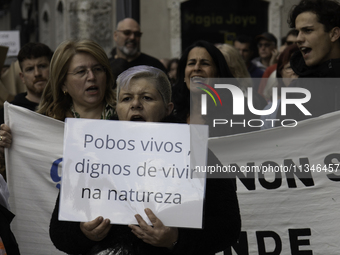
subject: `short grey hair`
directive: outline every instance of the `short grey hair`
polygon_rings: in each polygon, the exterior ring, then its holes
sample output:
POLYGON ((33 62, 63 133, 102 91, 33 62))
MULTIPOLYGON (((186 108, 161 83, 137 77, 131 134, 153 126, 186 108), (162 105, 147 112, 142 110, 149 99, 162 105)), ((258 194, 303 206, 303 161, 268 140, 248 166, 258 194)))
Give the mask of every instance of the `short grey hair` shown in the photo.
POLYGON ((145 65, 138 65, 140 66, 135 66, 128 69, 119 75, 117 79, 117 100, 119 100, 119 96, 120 90, 123 87, 129 86, 132 79, 136 79, 143 78, 153 81, 156 86, 156 88, 159 92, 163 98, 163 102, 167 105, 171 102, 171 98, 172 94, 170 81, 165 73, 161 70, 157 68, 145 65))

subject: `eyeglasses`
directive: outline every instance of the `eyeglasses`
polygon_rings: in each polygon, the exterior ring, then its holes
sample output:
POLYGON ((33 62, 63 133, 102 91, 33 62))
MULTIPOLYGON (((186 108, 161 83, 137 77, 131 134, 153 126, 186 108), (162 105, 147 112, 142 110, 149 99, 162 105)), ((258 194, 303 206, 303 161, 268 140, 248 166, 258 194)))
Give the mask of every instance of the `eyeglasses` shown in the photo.
POLYGON ((99 65, 91 68, 88 68, 82 67, 78 69, 73 72, 69 72, 66 74, 71 74, 78 78, 83 78, 88 76, 88 74, 90 71, 90 69, 95 76, 96 76, 104 74, 106 72, 105 68, 99 65))
POLYGON ((128 30, 118 30, 116 31, 121 32, 126 36, 131 36, 131 34, 134 34, 134 36, 139 38, 140 37, 142 36, 142 33, 138 31, 132 32, 134 31, 128 30))
POLYGON ((274 44, 272 43, 258 43, 257 46, 259 48, 263 47, 267 48, 271 46, 272 45, 274 44))

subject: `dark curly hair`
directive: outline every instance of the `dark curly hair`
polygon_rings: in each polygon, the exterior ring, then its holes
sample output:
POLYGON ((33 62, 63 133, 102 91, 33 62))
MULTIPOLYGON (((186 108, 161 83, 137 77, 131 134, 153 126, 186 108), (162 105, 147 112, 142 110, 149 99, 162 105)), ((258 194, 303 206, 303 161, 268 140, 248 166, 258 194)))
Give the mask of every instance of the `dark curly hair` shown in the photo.
POLYGON ((22 68, 22 62, 27 59, 35 59, 41 57, 47 57, 47 58, 50 63, 53 54, 52 50, 46 45, 38 42, 30 42, 26 44, 20 49, 20 50, 18 54, 18 59, 21 70, 22 68))
POLYGON ((324 25, 325 32, 329 32, 332 28, 336 27, 340 27, 340 5, 337 1, 333 0, 301 0, 299 4, 293 6, 290 12, 288 19, 288 23, 291 28, 295 28, 295 21, 298 15, 304 12, 311 12, 317 14, 318 22, 324 25))

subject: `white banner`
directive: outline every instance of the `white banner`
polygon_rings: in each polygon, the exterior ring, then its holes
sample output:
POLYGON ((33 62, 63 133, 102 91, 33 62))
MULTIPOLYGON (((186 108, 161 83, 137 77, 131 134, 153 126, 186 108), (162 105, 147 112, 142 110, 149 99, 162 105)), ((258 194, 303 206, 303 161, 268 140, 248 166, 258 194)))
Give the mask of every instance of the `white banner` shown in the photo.
POLYGON ((209 146, 225 167, 224 171, 229 171, 237 176, 237 190, 242 220, 242 232, 239 244, 224 254, 242 254, 301 255, 321 254, 334 255, 339 254, 340 246, 339 240, 340 232, 340 226, 337 222, 340 211, 340 201, 339 197, 340 179, 340 113, 337 112, 301 122, 295 127, 281 127, 258 132, 210 140, 209 146))
MULTIPOLYGON (((205 186, 205 175, 195 173, 190 166, 190 132, 193 127, 181 124, 147 123, 120 121, 79 119, 67 118, 65 124, 64 149, 62 179, 59 216, 59 220, 76 221, 90 221, 99 216, 110 219, 112 223, 121 224, 139 224, 134 216, 138 213, 148 222, 148 218, 143 210, 149 207, 166 226, 197 228, 202 228, 203 205, 205 186)), ((194 162, 195 165, 206 165, 208 126, 194 126, 199 133, 198 137, 205 146, 195 148, 195 155, 199 162, 194 162)))
MULTIPOLYGON (((299 123, 295 128, 277 128, 259 132, 210 140, 210 147, 223 163, 232 170, 238 167, 245 178, 241 181, 237 179, 238 195, 242 218, 242 232, 239 243, 226 254, 275 255, 299 255, 320 254, 335 255, 339 254, 340 246, 338 239, 340 232, 337 221, 340 210, 340 205, 338 196, 340 183, 336 181, 337 173, 329 172, 337 170, 340 159, 339 132, 340 120, 339 112, 299 123), (309 168, 313 170, 302 175, 298 172, 284 173, 287 166, 297 170, 309 168), (283 172, 265 173, 271 169, 281 168, 283 172), (246 173, 248 167, 257 167, 257 171, 246 173)), ((59 254, 50 242, 48 231, 49 222, 58 191, 56 186, 59 182, 58 161, 62 156, 63 123, 34 113, 24 109, 6 104, 5 112, 13 133, 13 144, 7 155, 7 171, 11 194, 10 201, 12 209, 16 216, 12 225, 22 254, 59 254)))
POLYGON ((20 251, 22 255, 29 255, 64 254, 56 249, 52 243, 49 236, 49 225, 51 217, 59 191, 56 186, 59 186, 61 170, 61 164, 59 164, 62 158, 64 123, 33 112, 27 109, 9 104, 5 101, 5 122, 11 129, 13 136, 13 142, 10 149, 6 152, 6 165, 7 177, 10 193, 9 201, 12 212, 16 215, 11 225, 12 230, 18 242, 20 251))

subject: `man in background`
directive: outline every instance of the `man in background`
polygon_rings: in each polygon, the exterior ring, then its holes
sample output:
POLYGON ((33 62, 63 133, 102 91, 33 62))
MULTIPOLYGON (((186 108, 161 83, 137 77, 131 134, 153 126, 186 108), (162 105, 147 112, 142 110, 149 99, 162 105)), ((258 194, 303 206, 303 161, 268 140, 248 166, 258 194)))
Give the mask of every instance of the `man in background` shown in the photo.
MULTIPOLYGON (((270 100, 270 99, 266 97, 270 96, 271 98, 271 93, 268 94, 268 91, 266 94, 265 91, 268 81, 273 84, 273 83, 277 83, 275 79, 267 79, 271 77, 274 78, 276 77, 277 64, 280 54, 284 51, 286 47, 296 43, 298 32, 297 30, 293 29, 291 29, 284 38, 284 42, 279 49, 278 54, 277 54, 275 59, 271 58, 271 62, 275 62, 267 68, 263 74, 258 91, 259 94, 263 96, 268 100, 270 100), (267 96, 263 95, 267 94, 267 96)), ((272 88, 271 84, 270 86, 269 84, 269 88, 272 88)))
POLYGON ((295 43, 296 43, 297 38, 298 34, 298 31, 295 29, 291 29, 287 34, 284 39, 285 39, 283 44, 282 42, 282 45, 289 46, 295 43))
POLYGON ((139 65, 147 65, 155 67, 160 69, 166 72, 164 65, 157 59, 153 57, 143 53, 140 50, 140 42, 142 34, 140 30, 140 26, 134 19, 130 18, 125 18, 118 23, 116 31, 114 32, 114 36, 113 38, 116 44, 116 48, 113 49, 111 53, 112 57, 109 59, 113 73, 117 76, 123 71, 131 67, 139 65))
MULTIPOLYGON (((40 102, 41 97, 44 89, 47 83, 49 76, 49 69, 50 63, 53 53, 49 47, 44 44, 35 42, 31 42, 24 45, 19 52, 18 57, 19 64, 21 69, 19 75, 27 90, 27 92, 17 94, 14 99, 14 100, 9 103, 26 108, 30 110, 34 111, 40 102)), ((4 123, 4 113, 3 108, 0 113, 0 124, 4 123)))
POLYGON ((277 54, 277 40, 276 38, 273 34, 266 32, 256 37, 256 42, 257 44, 259 57, 256 58, 252 60, 252 63, 264 71, 268 67, 272 64, 271 60, 275 59, 277 54))
POLYGON ((238 50, 242 57, 247 67, 247 69, 249 73, 252 78, 261 78, 263 74, 264 71, 252 63, 251 60, 253 57, 254 53, 253 40, 250 36, 244 35, 239 35, 234 41, 234 47, 238 50))

